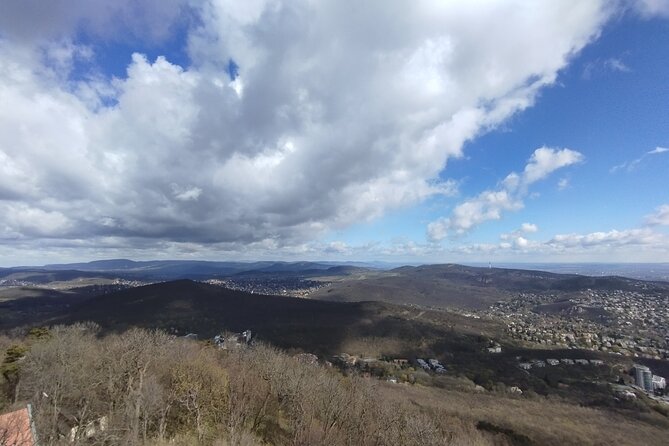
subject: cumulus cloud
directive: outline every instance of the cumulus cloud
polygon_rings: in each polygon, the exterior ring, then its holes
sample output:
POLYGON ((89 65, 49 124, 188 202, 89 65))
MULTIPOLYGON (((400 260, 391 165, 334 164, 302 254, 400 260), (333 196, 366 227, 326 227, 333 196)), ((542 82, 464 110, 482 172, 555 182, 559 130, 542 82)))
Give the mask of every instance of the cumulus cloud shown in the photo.
POLYGON ((529 260, 544 259, 548 257, 552 259, 563 259, 567 261, 610 261, 614 259, 621 261, 657 261, 657 257, 664 258, 669 254, 669 237, 665 234, 653 231, 648 228, 635 228, 633 229, 603 231, 581 234, 577 233, 559 234, 545 241, 531 240, 521 235, 516 235, 497 244, 493 243, 484 243, 466 244, 443 248, 445 252, 455 255, 470 256, 479 261, 482 255, 511 259, 525 258, 529 260))
POLYGON ((630 172, 636 169, 641 162, 645 160, 648 156, 652 156, 661 154, 669 152, 669 149, 659 146, 654 149, 646 152, 640 157, 631 161, 627 161, 620 164, 612 167, 609 171, 611 173, 615 173, 621 170, 626 170, 624 171, 630 172))
POLYGON ((525 233, 533 233, 538 231, 538 226, 534 224, 530 223, 523 223, 521 226, 520 230, 525 233))
POLYGON ((476 197, 470 200, 464 202, 456 206, 449 218, 436 221, 429 224, 428 229, 429 238, 434 241, 440 240, 451 230, 455 230, 456 234, 461 234, 486 221, 491 220, 499 220, 504 211, 512 211, 521 209, 523 206, 523 202, 515 198, 512 193, 506 190, 500 190, 496 191, 484 191, 476 197))
MULTIPOLYGON (((539 90, 552 83, 573 56, 597 36, 612 11, 609 1, 560 1, 538 5, 526 2, 432 2, 252 1, 97 1, 4 1, 0 24, 0 157, 3 243, 49 238, 72 242, 88 238, 123 245, 122 240, 195 244, 235 250, 240 246, 297 246, 326 232, 441 194, 452 194, 453 183, 438 181, 449 159, 462 156, 463 144, 533 104, 539 90), (93 62, 108 40, 141 39, 157 42, 170 38, 179 26, 184 30, 190 66, 180 66, 164 57, 153 59, 135 53, 120 80, 101 76, 93 62), (90 71, 69 76, 77 60, 92 60, 90 71), (231 60, 240 68, 234 81, 227 70, 231 60), (35 228, 25 223, 32 218, 52 223, 35 228)), ((523 173, 499 190, 486 192, 455 210, 452 226, 458 232, 522 207, 522 189, 580 158, 576 151, 543 149, 536 151, 523 173)))
POLYGON ((553 172, 561 168, 581 162, 584 158, 581 153, 567 148, 559 149, 542 147, 535 150, 526 165, 522 174, 510 173, 501 183, 497 190, 487 190, 455 207, 450 216, 441 218, 428 224, 427 229, 428 239, 433 242, 439 242, 452 233, 460 235, 465 233, 484 222, 492 220, 499 220, 504 212, 521 210, 524 206, 523 199, 527 196, 530 185, 545 178, 553 172))
POLYGON ((346 255, 353 259, 358 259, 364 255, 372 255, 377 258, 414 260, 418 258, 441 262, 445 259, 449 261, 471 261, 480 262, 487 257, 499 260, 512 261, 520 259, 527 261, 544 261, 549 258, 567 262, 588 261, 598 262, 615 261, 628 262, 632 261, 645 262, 655 262, 669 255, 669 235, 647 228, 637 228, 581 233, 558 234, 543 240, 537 240, 530 238, 540 229, 531 223, 525 223, 515 231, 507 234, 500 234, 500 243, 472 243, 450 244, 419 243, 405 240, 393 240, 388 242, 362 245, 342 245, 342 249, 312 245, 304 246, 304 252, 313 254, 323 252, 346 255))
MULTIPOLYGON (((527 238, 528 234, 536 233, 538 230, 538 226, 531 223, 523 223, 520 228, 510 233, 505 233, 500 235, 500 239, 504 241, 499 244, 499 248, 504 249, 508 249, 513 248, 522 250, 536 246, 536 242, 532 241, 527 238)), ((494 246, 493 244, 488 246, 494 246)))
POLYGON ((0 203, 0 208, 5 217, 3 222, 4 226, 0 232, 0 237, 5 238, 51 237, 56 237, 65 233, 71 226, 70 220, 60 212, 56 211, 45 211, 41 209, 33 207, 23 203, 0 203))
POLYGON ((545 147, 536 149, 525 168, 521 185, 528 186, 535 182, 545 178, 557 169, 583 161, 583 155, 575 150, 565 149, 558 150, 545 147))
POLYGON ((669 204, 665 204, 656 208, 654 213, 646 216, 646 224, 651 225, 662 225, 669 226, 669 204))
MULTIPOLYGON (((385 255, 410 259, 416 255, 435 261, 481 262, 483 260, 493 259, 497 261, 545 261, 548 257, 554 261, 577 262, 609 262, 613 261, 628 262, 656 262, 660 259, 666 259, 669 254, 669 235, 648 227, 580 233, 557 234, 542 240, 534 239, 533 235, 540 229, 529 222, 520 226, 517 230, 501 235, 499 243, 469 243, 463 240, 448 244, 422 243, 408 243, 404 241, 364 248, 367 253, 372 252, 380 258, 385 255)), ((359 247, 351 246, 352 253, 358 252, 359 247)))
POLYGON ((628 245, 648 245, 656 243, 665 238, 662 234, 656 233, 648 229, 642 228, 640 229, 632 229, 620 231, 616 230, 612 230, 607 232, 596 232, 585 234, 560 234, 555 236, 550 240, 546 244, 552 248, 559 249, 564 249, 574 247, 588 248, 601 246, 610 247, 618 247, 628 245))
POLYGON ((528 223, 523 223, 520 228, 510 233, 505 233, 500 235, 501 240, 507 240, 515 238, 520 237, 525 234, 535 233, 538 231, 538 227, 536 224, 528 223))

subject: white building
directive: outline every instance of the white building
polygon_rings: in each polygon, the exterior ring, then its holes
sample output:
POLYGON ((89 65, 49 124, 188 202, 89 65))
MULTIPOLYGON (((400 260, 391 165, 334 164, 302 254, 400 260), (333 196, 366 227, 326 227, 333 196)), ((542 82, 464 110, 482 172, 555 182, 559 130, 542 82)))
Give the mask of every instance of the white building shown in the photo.
POLYGON ((419 358, 416 361, 421 368, 428 371, 430 370, 430 367, 423 359, 419 358))
POLYGON ((652 382, 653 390, 656 391, 664 391, 666 388, 666 382, 665 378, 657 375, 653 375, 652 378, 652 382))
POLYGON ((651 370, 646 366, 640 365, 636 364, 638 365, 634 365, 634 371, 635 381, 636 385, 648 392, 653 392, 653 376, 651 370))

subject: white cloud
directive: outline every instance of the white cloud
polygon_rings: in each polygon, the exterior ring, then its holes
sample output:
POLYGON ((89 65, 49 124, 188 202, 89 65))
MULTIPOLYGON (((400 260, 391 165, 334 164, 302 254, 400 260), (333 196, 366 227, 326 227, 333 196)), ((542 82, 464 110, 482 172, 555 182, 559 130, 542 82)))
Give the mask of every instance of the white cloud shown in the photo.
POLYGON ((459 233, 465 232, 485 221, 492 220, 500 220, 503 211, 512 211, 521 209, 523 206, 522 202, 515 199, 509 191, 503 190, 497 191, 484 191, 475 198, 460 204, 455 208, 449 220, 449 226, 454 229, 459 233))
POLYGON ((664 225, 669 226, 669 204, 665 204, 656 208, 654 213, 646 216, 646 224, 651 225, 664 225))
MULTIPOLYGON (((350 3, 335 1, 183 1, 111 2, 78 0, 66 6, 63 1, 13 1, 5 2, 0 21, 0 156, 10 162, 0 164, 0 199, 9 200, 1 220, 6 240, 46 237, 47 232, 22 224, 24 212, 16 202, 50 217, 63 241, 97 237, 121 244, 124 239, 186 243, 296 246, 324 233, 440 194, 454 194, 455 184, 438 180, 449 159, 463 156, 463 144, 533 104, 539 90, 554 83, 558 73, 579 50, 596 38, 613 11, 608 1, 560 1, 537 5, 526 2, 356 2, 354 15, 350 3), (181 67, 161 56, 154 60, 135 54, 123 79, 104 78, 95 67, 74 81, 70 78, 73 62, 83 59, 94 65, 104 45, 96 46, 96 39, 130 41, 137 37, 155 42, 171 37, 175 26, 184 28, 191 67, 181 67), (239 77, 232 84, 225 68, 232 58, 239 66, 239 77), (76 40, 82 31, 95 38, 84 46, 76 40)), ((511 187, 485 193, 454 211, 456 229, 464 230, 522 206, 522 193, 511 187)), ((543 149, 535 153, 516 186, 521 189, 579 158, 577 152, 543 149)))
POLYGON ((559 191, 567 189, 569 186, 569 179, 567 178, 561 178, 558 182, 557 186, 559 191))
POLYGON ((534 224, 530 223, 523 223, 521 226, 520 230, 525 233, 534 233, 538 231, 538 226, 534 224))
POLYGON ((604 75, 608 73, 614 73, 618 72, 625 73, 632 71, 621 58, 612 57, 607 59, 596 59, 587 63, 583 70, 582 77, 585 79, 591 79, 595 77, 604 75))
POLYGON ((47 211, 21 203, 0 203, 0 211, 4 217, 2 224, 0 224, 0 238, 18 239, 34 237, 56 238, 61 236, 70 229, 72 222, 64 215, 60 212, 55 210, 47 211))
POLYGON ((326 253, 345 254, 350 252, 350 247, 345 242, 339 241, 334 241, 329 243, 323 251, 326 253))
POLYGON ((631 7, 635 9, 641 15, 646 18, 657 17, 655 16, 664 17, 669 17, 669 0, 631 0, 631 7))
POLYGON ((623 231, 613 230, 606 232, 596 232, 585 234, 559 234, 553 237, 547 244, 552 247, 560 249, 577 246, 586 248, 589 247, 605 245, 611 246, 630 245, 640 245, 652 243, 656 241, 659 235, 647 229, 632 229, 623 231))
POLYGON ((519 237, 517 237, 514 241, 515 246, 521 249, 527 248, 529 246, 530 242, 530 241, 525 238, 521 236, 519 237))
POLYGON ((658 155, 664 153, 669 152, 669 149, 659 146, 654 149, 646 152, 640 157, 631 161, 627 161, 620 164, 612 167, 609 171, 610 173, 614 173, 621 170, 625 170, 628 172, 630 172, 637 168, 637 166, 649 156, 658 155))
POLYGON ((497 244, 488 243, 468 244, 459 245, 444 249, 444 253, 448 252, 452 255, 460 255, 480 261, 482 255, 490 256, 499 259, 538 261, 544 261, 549 258, 553 261, 565 261, 569 262, 584 261, 656 262, 669 260, 669 237, 665 234, 655 232, 648 228, 634 228, 636 229, 614 230, 581 234, 575 233, 554 235, 551 239, 543 241, 530 240, 517 233, 510 237, 502 237, 504 241, 497 244))
POLYGON ((612 71, 627 72, 631 71, 630 69, 621 59, 617 58, 610 58, 605 62, 606 64, 612 71))
POLYGON ((187 187, 182 187, 176 184, 177 183, 172 183, 171 185, 174 196, 177 200, 184 201, 198 200, 202 192, 201 188, 191 186, 187 187))
POLYGON ((511 248, 523 250, 536 246, 536 242, 527 239, 526 235, 538 232, 538 226, 531 223, 523 223, 520 228, 510 233, 505 233, 500 235, 500 239, 504 241, 499 244, 499 249, 509 249, 511 248))
POLYGON ((535 150, 528 161, 522 174, 510 173, 502 182, 498 190, 487 190, 455 207, 450 216, 441 218, 428 224, 427 229, 428 239, 434 243, 442 240, 452 233, 459 235, 467 232, 484 222, 492 220, 500 220, 504 211, 517 211, 524 207, 523 199, 527 196, 529 186, 536 182, 545 178, 553 172, 561 168, 581 162, 584 158, 581 153, 567 148, 559 149, 542 147, 535 150))
POLYGON ((558 150, 545 147, 536 149, 525 168, 523 175, 523 183, 526 187, 535 182, 545 178, 554 171, 560 168, 581 162, 584 159, 582 154, 573 150, 567 149, 558 150))

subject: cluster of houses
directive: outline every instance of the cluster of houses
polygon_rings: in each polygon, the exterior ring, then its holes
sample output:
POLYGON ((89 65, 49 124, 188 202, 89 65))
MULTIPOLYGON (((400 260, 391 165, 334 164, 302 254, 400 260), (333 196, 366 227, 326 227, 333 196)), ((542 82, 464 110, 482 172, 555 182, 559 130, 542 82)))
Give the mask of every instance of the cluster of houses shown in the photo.
POLYGON ((520 369, 529 370, 533 368, 542 368, 547 366, 556 366, 561 364, 570 366, 573 365, 581 365, 585 366, 590 365, 601 366, 605 363, 601 360, 595 359, 572 359, 566 358, 558 359, 551 358, 544 360, 534 359, 527 362, 520 362, 519 365, 520 369))
POLYGON ((312 293, 322 288, 331 286, 331 282, 314 281, 297 277, 270 277, 241 277, 221 279, 211 279, 203 282, 232 290, 244 291, 253 294, 278 295, 283 295, 297 297, 307 297, 312 293))
POLYGON ((332 362, 326 361, 326 365, 336 365, 340 367, 349 368, 356 367, 364 369, 375 364, 389 364, 398 369, 410 367, 412 362, 416 367, 428 372, 434 372, 439 374, 443 374, 447 372, 446 367, 441 364, 438 360, 433 358, 427 359, 418 358, 413 361, 403 358, 387 359, 367 358, 350 355, 346 353, 344 353, 332 357, 332 362))
POLYGON ((332 364, 347 368, 358 366, 362 366, 370 364, 379 361, 375 358, 361 358, 357 356, 346 353, 341 353, 340 355, 336 355, 332 357, 332 364))
POLYGON ((480 314, 496 319, 503 319, 507 326, 507 332, 513 339, 545 345, 553 345, 564 348, 582 348, 591 350, 611 352, 625 356, 664 359, 669 358, 669 310, 662 295, 648 290, 636 292, 623 290, 605 291, 586 290, 574 295, 570 295, 569 300, 564 300, 564 294, 542 294, 522 293, 512 300, 497 302, 480 314), (541 312, 542 308, 560 310, 541 312))
POLYGON ((254 338, 251 330, 247 329, 241 333, 228 335, 227 339, 223 334, 217 334, 213 339, 214 344, 221 349, 236 348, 244 346, 251 346, 254 338))
POLYGON ((654 393, 661 395, 665 394, 666 390, 666 380, 664 377, 653 374, 649 367, 643 365, 635 364, 632 369, 635 383, 638 387, 650 394, 654 393))
POLYGON ((419 367, 426 371, 433 371, 440 374, 446 373, 446 369, 438 360, 434 359, 428 359, 427 362, 421 358, 417 358, 416 361, 419 367))
MULTIPOLYGON (((226 334, 221 333, 215 336, 212 341, 216 346, 222 349, 235 348, 243 346, 249 346, 253 344, 253 340, 255 339, 251 330, 248 329, 240 333, 226 334)), ((189 333, 181 338, 183 339, 197 341, 199 338, 198 334, 194 333, 189 333)))

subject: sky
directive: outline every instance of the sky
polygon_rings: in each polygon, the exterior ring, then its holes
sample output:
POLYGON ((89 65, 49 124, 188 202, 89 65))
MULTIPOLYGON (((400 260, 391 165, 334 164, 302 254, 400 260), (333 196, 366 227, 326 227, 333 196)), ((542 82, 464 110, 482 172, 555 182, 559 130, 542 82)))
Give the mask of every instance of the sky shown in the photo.
POLYGON ((669 262, 669 0, 460 1, 232 0, 0 0, 0 266, 31 265, 116 258, 151 259, 380 261, 416 263, 479 262, 669 262))

